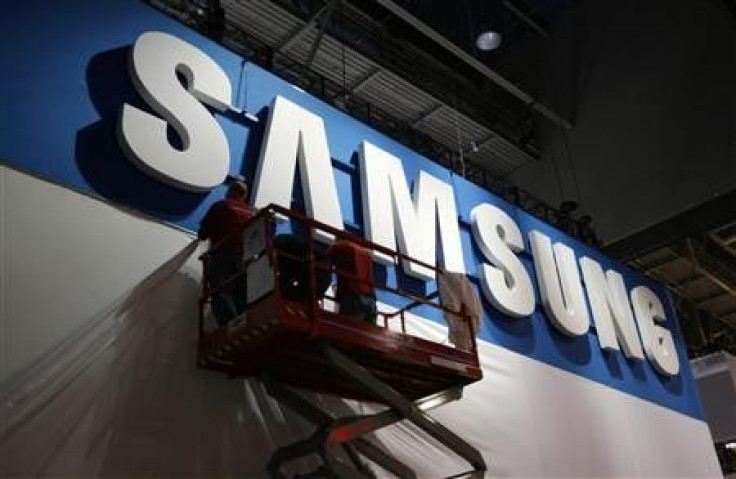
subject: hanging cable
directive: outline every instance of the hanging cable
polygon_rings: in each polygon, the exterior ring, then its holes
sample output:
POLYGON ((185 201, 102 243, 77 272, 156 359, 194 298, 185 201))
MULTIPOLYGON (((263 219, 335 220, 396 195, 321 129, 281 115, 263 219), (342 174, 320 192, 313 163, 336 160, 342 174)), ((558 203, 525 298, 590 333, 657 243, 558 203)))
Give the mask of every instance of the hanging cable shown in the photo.
MULTIPOLYGON (((346 67, 346 52, 344 34, 344 30, 342 33, 343 39, 340 43, 341 47, 341 55, 342 77, 342 91, 343 105, 347 110, 348 95, 347 90, 346 67)), ((344 16, 343 5, 341 1, 337 1, 337 7, 341 16, 344 16)))
POLYGON ((345 44, 341 42, 341 52, 342 74, 342 90, 343 104, 347 107, 348 95, 347 91, 346 70, 346 63, 345 44))
POLYGON ((457 145, 459 157, 461 171, 460 173, 462 177, 465 177, 465 164, 461 133, 460 126, 458 109, 457 104, 457 97, 456 92, 453 99, 454 106, 453 110, 456 127, 457 137, 457 145))
POLYGON ((558 125, 560 129, 562 138, 562 142, 565 156, 568 167, 570 171, 573 182, 574 192, 576 201, 581 205, 581 197, 580 190, 577 178, 570 151, 566 132, 564 126, 558 125))
POLYGON ((238 86, 236 94, 236 106, 242 110, 247 111, 247 76, 246 74, 247 60, 243 59, 241 62, 241 67, 238 80, 238 86), (241 92, 243 97, 245 97, 241 99, 241 92))
POLYGON ((560 201, 565 201, 564 187, 559 169, 554 146, 554 137, 551 137, 549 143, 549 150, 557 186, 560 199, 560 201))

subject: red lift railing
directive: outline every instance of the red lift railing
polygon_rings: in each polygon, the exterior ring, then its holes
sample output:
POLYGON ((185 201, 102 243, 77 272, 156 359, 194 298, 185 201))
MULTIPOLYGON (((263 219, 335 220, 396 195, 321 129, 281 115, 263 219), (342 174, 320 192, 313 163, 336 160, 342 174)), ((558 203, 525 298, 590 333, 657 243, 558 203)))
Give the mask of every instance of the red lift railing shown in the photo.
MULTIPOLYGON (((409 256, 374 243, 345 231, 337 229, 294 211, 275 205, 271 205, 258 212, 245 227, 246 232, 255 225, 262 224, 262 250, 256 251, 246 243, 245 250, 250 253, 243 261, 241 271, 222 284, 220 288, 229 288, 243 275, 247 274, 248 267, 257 260, 267 257, 275 274, 279 275, 280 265, 285 259, 304 264, 308 277, 307 291, 311 293, 306 304, 307 318, 311 325, 312 335, 318 336, 323 317, 341 314, 325 310, 325 300, 337 300, 330 292, 317 296, 317 276, 320 272, 361 280, 350 272, 331 265, 328 257, 316 253, 326 249, 325 242, 320 242, 316 237, 347 240, 391 260, 381 262, 394 267, 396 285, 371 283, 379 298, 382 292, 391 294, 404 304, 391 311, 379 308, 378 316, 382 324, 376 326, 388 328, 392 319, 399 318, 402 333, 407 334, 406 321, 408 313, 421 306, 427 306, 438 315, 454 314, 463 321, 471 341, 469 353, 477 359, 476 333, 466 311, 452 311, 441 304, 438 290, 424 297, 406 288, 404 276, 400 273, 403 262, 410 262, 439 274, 444 274, 441 269, 409 256), (301 230, 295 236, 301 237, 306 243, 306 257, 299 257, 292 252, 284 251, 274 246, 273 239, 279 222, 291 220, 293 230, 301 230)), ((201 338, 205 333, 206 306, 217 291, 209 287, 209 259, 213 251, 217 251, 218 245, 214 246, 200 257, 203 263, 203 289, 200 301, 199 330, 201 338)), ((273 295, 284 298, 280 282, 274 281, 273 295)), ((348 317, 342 316, 347 321, 355 321, 348 317)))
POLYGON ((241 275, 247 275, 248 288, 244 315, 228 325, 209 330, 205 325, 206 312, 213 295, 219 293, 208 284, 211 250, 201 256, 204 266, 204 280, 200 304, 198 362, 200 367, 222 371, 231 376, 259 375, 270 395, 315 425, 317 429, 312 436, 279 449, 271 457, 266 469, 272 477, 283 478, 282 465, 309 454, 318 454, 324 463, 308 477, 376 477, 362 460, 363 456, 399 477, 416 478, 412 469, 370 441, 367 434, 401 420, 408 420, 464 459, 474 468, 464 476, 482 477, 487 465, 480 453, 456 434, 426 414, 428 409, 462 398, 462 387, 482 378, 473 327, 466 310, 452 311, 440 304, 437 292, 424 297, 405 288, 400 273, 402 262, 410 261, 442 275, 438 268, 281 207, 272 205, 253 216, 244 229, 244 255, 241 271, 218 287, 232 289, 241 275), (327 300, 336 300, 329 294, 322 294, 325 278, 331 283, 336 275, 358 279, 350 271, 337 270, 321 252, 325 243, 342 238, 390 259, 396 273, 396 285, 372 284, 379 296, 389 296, 403 303, 393 311, 379 310, 380 324, 373 324, 342 315, 327 308, 327 300), (469 349, 457 348, 407 333, 407 315, 417 307, 429 308, 436 316, 457 315, 470 335, 469 349), (389 408, 377 414, 336 418, 285 385, 295 386, 322 393, 383 403, 389 408), (302 239, 301 251, 290 251, 278 245, 275 236, 279 222, 289 220, 302 239), (287 284, 299 297, 290 296, 284 287, 285 267, 299 265, 296 286, 287 284), (340 449, 351 463, 345 465, 334 452, 340 449), (400 332, 389 327, 396 317, 400 320, 400 332))

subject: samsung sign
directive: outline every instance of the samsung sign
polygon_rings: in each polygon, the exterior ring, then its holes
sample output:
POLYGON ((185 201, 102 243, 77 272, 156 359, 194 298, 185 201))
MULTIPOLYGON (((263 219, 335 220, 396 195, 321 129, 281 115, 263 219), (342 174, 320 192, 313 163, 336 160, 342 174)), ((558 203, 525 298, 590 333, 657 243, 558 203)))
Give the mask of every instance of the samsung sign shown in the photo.
MULTIPOLYGON (((592 315, 600 347, 604 350, 622 350, 626 357, 640 362, 646 357, 659 373, 668 377, 679 374, 678 356, 671 332, 660 324, 667 320, 661 299, 651 289, 643 285, 627 290, 621 273, 613 269, 604 270, 598 261, 585 256, 578 258, 572 248, 562 242, 554 242, 538 229, 527 232, 540 295, 537 299, 531 276, 517 255, 525 250, 525 239, 518 224, 506 212, 493 204, 479 203, 470 212, 472 238, 485 260, 475 265, 484 296, 496 309, 520 322, 532 314, 539 298, 549 320, 560 333, 573 338, 589 334, 592 315)), ((127 157, 145 172, 174 187, 190 191, 207 191, 222 183, 230 168, 230 153, 226 135, 204 105, 223 112, 231 108, 232 88, 227 75, 211 57, 191 44, 165 33, 151 31, 140 36, 131 50, 129 68, 134 87, 160 118, 125 103, 118 122, 118 139, 127 157), (182 150, 172 147, 166 136, 168 124, 174 128, 183 142, 182 150), (186 89, 178 79, 177 73, 186 77, 186 89)), ((400 158, 365 140, 357 145, 364 229, 367 239, 435 266, 438 255, 445 270, 466 273, 453 186, 424 171, 418 171, 411 193, 400 158)), ((290 207, 295 176, 298 168, 307 214, 340 230, 344 225, 324 123, 321 117, 279 95, 272 102, 254 180, 253 204, 258 208, 272 203, 290 207)), ((423 280, 433 280, 433 272, 411 262, 404 262, 404 274, 423 280)), ((388 260, 377 256, 377 262, 388 260)))

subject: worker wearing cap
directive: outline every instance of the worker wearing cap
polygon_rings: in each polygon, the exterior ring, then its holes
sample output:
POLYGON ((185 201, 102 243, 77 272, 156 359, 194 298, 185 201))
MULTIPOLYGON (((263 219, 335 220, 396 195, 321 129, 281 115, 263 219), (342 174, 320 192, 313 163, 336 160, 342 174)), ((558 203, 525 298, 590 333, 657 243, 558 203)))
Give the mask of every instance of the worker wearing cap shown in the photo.
POLYGON ((229 185, 225 198, 213 204, 207 212, 201 222, 198 234, 199 240, 210 240, 210 250, 208 268, 208 280, 212 295, 212 309, 217 322, 222 326, 245 311, 247 300, 247 288, 245 274, 234 280, 228 281, 241 270, 243 259, 243 241, 242 234, 244 226, 253 215, 253 211, 247 204, 247 186, 244 182, 236 181, 229 185))
POLYGON ((375 324, 377 314, 375 293, 373 283, 373 264, 370 251, 354 242, 339 238, 328 250, 328 254, 334 264, 337 277, 336 300, 339 306, 339 314, 375 324))

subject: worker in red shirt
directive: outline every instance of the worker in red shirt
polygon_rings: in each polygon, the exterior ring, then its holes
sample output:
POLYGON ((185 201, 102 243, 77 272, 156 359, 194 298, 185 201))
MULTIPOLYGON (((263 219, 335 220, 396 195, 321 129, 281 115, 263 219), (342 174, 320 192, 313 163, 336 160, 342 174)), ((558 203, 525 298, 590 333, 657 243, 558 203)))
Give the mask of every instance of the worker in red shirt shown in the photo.
POLYGON ((242 234, 244 226, 254 213, 247 204, 247 184, 236 180, 229 185, 225 198, 213 204, 207 212, 201 222, 198 234, 199 240, 210 240, 210 253, 208 267, 208 281, 212 296, 212 309, 217 322, 222 326, 244 312, 247 304, 247 279, 244 273, 234 280, 228 281, 241 270, 243 259, 243 239, 242 234))
POLYGON ((328 249, 328 254, 334 264, 337 277, 336 300, 339 306, 340 314, 375 324, 377 315, 376 301, 373 283, 373 264, 370 251, 356 243, 343 239, 339 239, 328 249))

